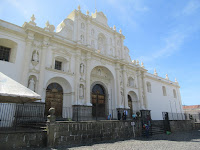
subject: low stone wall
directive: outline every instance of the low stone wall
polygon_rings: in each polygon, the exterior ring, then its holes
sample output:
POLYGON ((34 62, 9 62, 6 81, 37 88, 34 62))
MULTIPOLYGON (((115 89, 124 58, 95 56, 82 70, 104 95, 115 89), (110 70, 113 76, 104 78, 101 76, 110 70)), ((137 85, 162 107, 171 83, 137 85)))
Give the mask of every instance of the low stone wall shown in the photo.
POLYGON ((196 123, 198 122, 195 123, 195 128, 196 130, 200 130, 200 122, 196 123))
POLYGON ((194 124, 193 120, 180 120, 176 121, 170 121, 170 124, 171 132, 175 132, 186 131, 193 130, 194 128, 194 124))
POLYGON ((164 128, 164 121, 162 120, 152 120, 151 123, 152 126, 160 127, 164 128))
MULTIPOLYGON (((107 121, 99 121, 95 122, 91 121, 79 122, 56 122, 52 125, 47 125, 50 126, 51 130, 54 130, 54 135, 55 136, 48 135, 48 137, 53 137, 53 143, 52 141, 53 146, 64 146, 62 145, 68 146, 79 145, 88 144, 96 142, 100 142, 104 141, 105 142, 113 140, 122 140, 129 139, 134 137, 133 132, 133 128, 131 125, 131 121, 116 121, 111 120, 107 121)), ((135 121, 136 125, 135 127, 136 135, 137 136, 141 136, 141 126, 140 121, 135 121)), ((51 140, 50 142, 48 138, 49 143, 51 143, 51 140)), ((53 133, 53 132, 49 132, 49 133, 53 133)))
POLYGON ((38 131, 7 131, 5 132, 0 132, 0 148, 1 150, 14 149, 22 148, 35 147, 45 147, 46 145, 46 138, 47 140, 46 134, 47 136, 46 132, 38 131))

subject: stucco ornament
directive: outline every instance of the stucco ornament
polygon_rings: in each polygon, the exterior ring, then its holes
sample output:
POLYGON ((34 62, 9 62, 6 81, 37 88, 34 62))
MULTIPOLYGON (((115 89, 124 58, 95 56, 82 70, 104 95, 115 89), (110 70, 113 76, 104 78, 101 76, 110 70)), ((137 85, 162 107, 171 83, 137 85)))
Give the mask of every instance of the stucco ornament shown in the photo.
POLYGON ((34 14, 33 14, 30 19, 32 20, 28 23, 31 25, 35 26, 37 24, 34 22, 36 18, 35 18, 34 14))
POLYGON ((78 7, 78 11, 82 10, 81 9, 80 4, 78 7))
POLYGON ((82 84, 81 84, 79 88, 79 96, 80 98, 84 98, 84 88, 82 84))
POLYGON ((31 21, 34 22, 36 18, 35 19, 34 13, 31 18, 31 21))
POLYGON ((39 62, 38 50, 37 52, 36 50, 33 54, 33 61, 38 62, 39 62))
POLYGON ((120 28, 119 33, 122 34, 122 30, 120 28))
POLYGON ((157 76, 158 75, 156 69, 154 69, 154 75, 157 76))
POLYGON ((113 28, 116 32, 116 26, 114 24, 113 28))
POLYGON ((35 91, 35 82, 33 78, 31 78, 29 82, 29 84, 28 88, 32 90, 33 91, 35 91))
POLYGON ((168 74, 166 74, 166 79, 169 80, 168 74))
POLYGON ((141 62, 141 67, 144 68, 144 64, 145 63, 141 62))
POLYGON ((121 103, 122 107, 124 103, 124 98, 123 91, 121 91, 121 103))
POLYGON ((83 75, 84 73, 84 64, 82 62, 80 65, 80 74, 83 75))
POLYGON ((137 60, 136 63, 136 65, 139 65, 139 60, 137 60))
POLYGON ((89 15, 89 11, 87 9, 86 14, 87 15, 89 15))

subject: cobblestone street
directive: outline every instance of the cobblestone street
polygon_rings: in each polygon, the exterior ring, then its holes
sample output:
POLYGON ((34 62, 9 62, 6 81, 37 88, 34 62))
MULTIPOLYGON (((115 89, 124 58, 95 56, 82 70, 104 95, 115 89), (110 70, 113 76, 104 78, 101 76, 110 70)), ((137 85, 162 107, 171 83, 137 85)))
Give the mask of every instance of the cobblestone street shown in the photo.
POLYGON ((200 130, 198 131, 194 131, 186 132, 176 133, 169 135, 164 134, 158 135, 153 136, 148 139, 142 138, 140 138, 133 140, 120 141, 112 143, 96 144, 89 146, 82 146, 78 147, 68 148, 70 150, 200 150, 200 130))

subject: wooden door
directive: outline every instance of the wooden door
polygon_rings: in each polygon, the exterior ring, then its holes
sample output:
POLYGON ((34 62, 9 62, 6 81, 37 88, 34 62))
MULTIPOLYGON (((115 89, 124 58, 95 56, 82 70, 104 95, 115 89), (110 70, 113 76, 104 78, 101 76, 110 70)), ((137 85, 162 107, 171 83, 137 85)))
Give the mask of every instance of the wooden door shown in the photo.
POLYGON ((100 85, 98 84, 94 86, 92 90, 92 103, 93 107, 92 108, 92 116, 95 117, 106 117, 105 114, 105 93, 103 87, 100 85))
POLYGON ((62 113, 63 97, 63 93, 62 88, 59 84, 55 83, 52 83, 52 84, 56 84, 52 86, 51 84, 48 86, 46 92, 46 99, 45 108, 45 112, 46 116, 48 114, 48 110, 52 107, 55 108, 55 116, 58 117, 62 117, 62 113))

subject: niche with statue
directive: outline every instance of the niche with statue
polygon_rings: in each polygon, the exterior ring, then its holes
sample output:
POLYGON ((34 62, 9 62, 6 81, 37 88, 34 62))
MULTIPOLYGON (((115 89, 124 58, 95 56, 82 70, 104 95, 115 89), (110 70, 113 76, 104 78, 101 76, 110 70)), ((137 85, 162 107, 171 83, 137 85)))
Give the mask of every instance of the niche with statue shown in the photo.
POLYGON ((39 53, 36 49, 34 52, 33 50, 32 57, 32 63, 35 67, 39 62, 39 53))
POLYGON ((29 75, 28 84, 28 88, 33 91, 35 92, 36 90, 36 83, 37 79, 36 76, 32 75, 30 77, 29 75))

